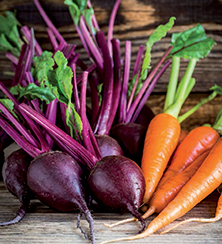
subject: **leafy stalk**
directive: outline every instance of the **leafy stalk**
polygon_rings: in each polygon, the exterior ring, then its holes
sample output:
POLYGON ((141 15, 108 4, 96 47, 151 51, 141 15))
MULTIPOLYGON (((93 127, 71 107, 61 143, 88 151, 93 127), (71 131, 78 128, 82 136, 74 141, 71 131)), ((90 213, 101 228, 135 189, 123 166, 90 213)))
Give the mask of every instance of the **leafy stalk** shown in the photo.
POLYGON ((167 107, 173 103, 173 100, 175 96, 176 90, 176 86, 178 82, 179 71, 180 65, 180 58, 175 56, 173 56, 172 59, 171 76, 170 74, 169 83, 167 89, 167 94, 165 100, 164 109, 165 111, 167 107))
POLYGON ((191 109, 185 113, 181 115, 178 117, 178 121, 181 123, 182 122, 197 110, 203 105, 208 102, 215 98, 218 94, 217 91, 213 91, 209 96, 205 98, 197 104, 191 109))
POLYGON ((177 93, 176 98, 172 104, 164 110, 164 112, 170 114, 175 117, 177 118, 181 108, 185 100, 185 98, 187 94, 186 92, 192 77, 195 67, 197 60, 198 59, 191 59, 189 63, 186 71, 181 81, 182 86, 181 84, 179 91, 177 93))
MULTIPOLYGON (((168 86, 166 97, 166 102, 164 106, 164 112, 172 115, 178 118, 179 113, 182 106, 188 96, 194 85, 196 81, 192 77, 196 64, 199 59, 207 56, 212 48, 215 44, 215 41, 210 38, 206 36, 204 28, 198 23, 196 26, 192 28, 181 33, 174 33, 172 36, 172 42, 173 48, 169 54, 169 58, 172 57, 173 61, 173 65, 171 70, 171 74, 168 86), (177 82, 178 76, 179 62, 181 58, 190 60, 184 75, 179 83, 178 88, 177 86, 178 80, 177 82), (176 74, 174 72, 176 68, 176 74)), ((200 103, 192 110, 183 117, 179 117, 182 122, 185 118, 197 109, 202 103, 200 103)), ((209 98, 204 101, 203 100, 203 104, 210 99, 214 97, 217 93, 213 93, 209 98)))

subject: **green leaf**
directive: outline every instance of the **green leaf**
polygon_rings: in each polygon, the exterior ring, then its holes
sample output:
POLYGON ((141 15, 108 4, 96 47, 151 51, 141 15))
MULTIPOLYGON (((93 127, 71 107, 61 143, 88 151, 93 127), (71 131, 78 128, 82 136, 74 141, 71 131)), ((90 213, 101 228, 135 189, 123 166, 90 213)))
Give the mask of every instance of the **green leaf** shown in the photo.
POLYGON ((101 105, 102 99, 102 93, 103 83, 101 83, 97 86, 97 90, 99 98, 99 107, 101 105))
POLYGON ((23 42, 20 36, 18 29, 18 27, 20 24, 17 20, 14 14, 14 13, 5 10, 4 15, 0 15, 0 24, 1 22, 0 29, 0 37, 1 35, 0 42, 0 49, 4 51, 8 51, 12 53, 14 55, 19 56, 21 49, 22 44, 23 46, 23 42), (6 45, 6 39, 8 43, 6 45), (10 47, 8 50, 7 47, 10 47), (10 45, 8 44, 9 42, 10 44, 10 45))
POLYGON ((175 17, 171 17, 168 23, 167 24, 158 26, 150 36, 147 42, 146 43, 146 51, 144 59, 142 66, 141 75, 142 80, 144 80, 146 78, 148 70, 149 69, 152 67, 150 66, 151 60, 151 50, 154 43, 160 40, 164 37, 166 36, 168 30, 169 31, 171 29, 174 24, 175 19, 176 19, 175 17))
POLYGON ((37 79, 41 87, 44 87, 47 82, 48 85, 49 81, 48 78, 50 70, 51 71, 53 71, 53 67, 55 63, 52 57, 52 52, 46 51, 45 51, 41 54, 43 55, 33 57, 33 65, 32 74, 35 80, 36 79, 37 79))
POLYGON ((71 68, 67 66, 68 62, 62 52, 58 51, 57 51, 54 56, 55 63, 56 63, 58 67, 56 68, 55 73, 55 78, 57 82, 58 90, 62 96, 63 96, 69 101, 71 101, 71 99, 73 88, 72 81, 73 73, 71 68))
POLYGON ((70 130, 70 135, 75 137, 75 128, 77 128, 77 131, 81 137, 82 124, 81 119, 75 110, 74 106, 71 101, 72 97, 73 88, 72 81, 73 74, 72 69, 68 66, 68 62, 64 55, 60 50, 56 52, 52 58, 52 52, 44 51, 41 56, 34 57, 34 67, 32 71, 33 77, 38 80, 39 83, 42 90, 36 90, 36 95, 35 93, 31 94, 32 96, 37 95, 36 99, 37 98, 43 99, 41 96, 45 95, 44 99, 48 98, 48 102, 52 98, 47 96, 52 95, 52 97, 59 99, 57 100, 67 105, 66 112, 66 123, 70 130), (42 93, 43 90, 47 91, 47 94, 42 93))
POLYGON ((66 0, 63 2, 67 5, 68 5, 70 13, 75 25, 79 25, 80 18, 81 16, 81 12, 86 9, 87 9, 87 0, 81 0, 83 1, 79 0, 80 1, 76 0, 66 0))
POLYGON ((77 139, 75 131, 75 127, 77 131, 81 138, 82 130, 82 123, 80 115, 77 113, 75 109, 73 104, 71 103, 69 103, 66 110, 66 123, 67 125, 70 129, 70 136, 75 138, 77 139))
POLYGON ((1 100, 0 98, 0 103, 4 105, 12 114, 15 118, 18 118, 16 114, 15 115, 13 108, 14 110, 14 104, 12 100, 5 98, 7 99, 2 98, 1 100))
POLYGON ((20 52, 19 50, 18 50, 13 46, 11 44, 7 39, 5 35, 4 34, 0 34, 0 49, 5 52, 9 51, 9 52, 18 57, 20 52))
POLYGON ((93 8, 87 8, 87 0, 65 0, 64 3, 69 6, 69 11, 75 25, 78 26, 79 24, 80 19, 81 15, 84 16, 85 19, 89 28, 90 28, 93 34, 95 34, 95 29, 93 28, 92 21, 92 17, 94 13, 94 12, 93 8))
POLYGON ((222 95, 222 87, 218 86, 219 85, 215 85, 210 88, 211 91, 215 91, 217 94, 222 95))
POLYGON ((75 127, 77 129, 77 133, 81 136, 82 126, 81 118, 80 117, 76 111, 71 101, 72 97, 73 88, 72 81, 73 74, 72 69, 68 66, 68 62, 63 53, 59 51, 57 51, 54 56, 53 58, 57 67, 50 71, 48 75, 48 79, 49 83, 47 83, 47 85, 60 102, 64 103, 67 105, 66 112, 66 123, 70 130, 70 134, 72 137, 76 137, 75 131, 75 127))
POLYGON ((216 43, 216 42, 209 37, 206 36, 205 31, 202 25, 201 24, 197 24, 196 26, 192 28, 181 33, 175 33, 172 35, 172 39, 171 44, 173 45, 173 49, 171 51, 170 56, 175 55, 182 58, 190 59, 194 58, 198 59, 206 57, 208 55, 212 48, 216 43))
POLYGON ((18 85, 11 88, 10 87, 10 91, 13 95, 17 95, 18 96, 18 100, 23 97, 25 96, 28 100, 34 100, 39 98, 41 101, 45 101, 47 104, 51 102, 51 101, 55 99, 55 97, 52 93, 48 88, 44 88, 40 87, 33 83, 31 83, 24 87, 18 85))

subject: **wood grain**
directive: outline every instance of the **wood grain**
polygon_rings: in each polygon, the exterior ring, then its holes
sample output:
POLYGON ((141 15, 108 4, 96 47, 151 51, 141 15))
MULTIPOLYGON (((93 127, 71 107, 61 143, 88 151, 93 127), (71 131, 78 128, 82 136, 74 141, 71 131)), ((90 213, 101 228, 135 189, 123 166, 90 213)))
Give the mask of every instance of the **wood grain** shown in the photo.
MULTIPOLYGON (((140 45, 145 45, 146 41, 155 28, 160 24, 165 24, 171 16, 176 16, 176 22, 173 28, 165 38, 154 45, 152 55, 152 65, 154 65, 165 51, 170 42, 171 34, 177 32, 190 28, 199 23, 203 25, 207 34, 215 40, 217 44, 207 58, 199 61, 196 67, 194 74, 196 82, 193 92, 207 92, 211 86, 215 84, 222 85, 222 24, 222 18, 221 14, 222 6, 222 1, 218 0, 208 0, 193 1, 189 0, 179 1, 175 4, 174 0, 164 0, 160 1, 154 0, 146 1, 136 0, 122 0, 116 18, 114 30, 114 37, 120 39, 122 56, 124 53, 124 42, 129 39, 132 43, 132 61, 131 66, 133 66, 139 46, 140 45)), ((34 28, 36 37, 43 49, 51 50, 46 32, 46 28, 45 24, 32 1, 11 0, 11 1, 4 0, 0 2, 0 11, 11 10, 17 9, 17 17, 21 24, 34 28)), ((77 44, 77 49, 84 61, 86 59, 86 55, 84 51, 77 35, 66 5, 60 0, 48 0, 44 1, 40 1, 47 14, 63 36, 67 42, 77 44)), ((110 14, 115 1, 107 1, 91 0, 100 29, 107 33, 110 14)), ((10 81, 12 78, 10 63, 5 57, 2 51, 0 54, 0 79, 10 81)), ((157 84, 153 92, 158 92, 165 93, 169 75, 169 69, 157 84)), ((185 60, 181 66, 181 76, 185 70, 187 63, 185 60)))
MULTIPOLYGON (((20 223, 13 225, 4 227, 0 227, 0 243, 4 244, 19 243, 25 244, 32 243, 44 244, 51 243, 55 244, 68 243, 79 243, 86 244, 91 242, 84 239, 79 229, 76 228, 76 221, 78 213, 59 213, 45 206, 37 200, 32 200, 28 212, 24 218, 20 223)), ((219 244, 222 240, 221 230, 222 226, 222 222, 220 221, 216 223, 192 223, 186 224, 164 235, 155 234, 145 239, 133 241, 128 243, 145 243, 149 242, 151 244, 157 243, 166 244, 171 244, 172 242, 180 244, 191 243, 219 244)), ((122 214, 99 211, 95 208, 93 213, 94 223, 94 227, 96 238, 96 243, 115 238, 119 238, 136 234, 140 227, 139 223, 132 223, 118 226, 111 229, 104 226, 103 223, 114 223, 115 221, 130 217, 128 213, 122 214)), ((0 222, 9 220, 14 216, 19 206, 18 200, 9 193, 5 188, 3 182, 0 182, 0 222)), ((175 223, 190 217, 211 217, 214 215, 216 204, 219 195, 216 191, 213 193, 184 216, 174 222, 175 223)), ((88 234, 88 225, 83 216, 81 220, 81 225, 88 234)), ((154 215, 148 219, 148 223, 156 216, 154 215)))

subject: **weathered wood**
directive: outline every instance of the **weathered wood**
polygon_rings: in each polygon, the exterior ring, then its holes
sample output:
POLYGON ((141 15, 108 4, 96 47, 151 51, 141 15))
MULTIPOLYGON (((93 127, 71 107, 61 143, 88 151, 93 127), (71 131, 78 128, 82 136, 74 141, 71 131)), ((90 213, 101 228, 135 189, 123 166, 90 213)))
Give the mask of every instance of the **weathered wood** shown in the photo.
MULTIPOLYGON (((0 228, 0 243, 4 244, 19 243, 25 244, 28 243, 56 243, 81 243, 86 244, 91 242, 84 239, 79 229, 76 228, 77 213, 59 213, 45 206, 37 200, 32 200, 29 209, 29 211, 21 222, 17 224, 0 228)), ((164 235, 159 235, 157 233, 145 239, 129 242, 130 243, 148 243, 152 244, 157 243, 165 244, 178 243, 200 243, 211 244, 209 243, 219 244, 222 240, 221 230, 222 226, 222 220, 215 223, 192 223, 186 224, 164 235)), ((140 228, 140 223, 131 223, 123 225, 110 229, 104 226, 103 223, 114 223, 115 221, 130 217, 130 214, 125 214, 102 212, 97 210, 93 212, 94 223, 94 227, 96 238, 96 243, 115 238, 119 238, 134 235, 140 228)), ((0 182, 0 222, 9 220, 14 216, 19 206, 18 200, 9 193, 5 188, 2 182, 0 182)), ((174 222, 175 223, 190 217, 213 217, 214 215, 216 204, 219 195, 216 191, 208 197, 188 213, 184 216, 174 222)), ((81 221, 81 225, 88 233, 88 225, 83 216, 81 221)), ((156 216, 154 215, 148 219, 148 222, 156 216)))
MULTIPOLYGON (((217 114, 218 113, 222 103, 222 97, 218 95, 215 99, 205 104, 201 107, 193 114, 188 118, 181 123, 181 127, 186 130, 190 130, 196 127, 207 123, 213 125, 214 122, 217 114)), ((159 94, 155 95, 151 95, 147 102, 147 103, 153 110, 155 114, 157 114, 163 111, 163 108, 165 99, 165 95, 162 95, 159 94)), ((187 111, 188 111, 203 99, 209 95, 210 94, 206 94, 198 93, 196 94, 190 94, 190 95, 184 104, 181 110, 181 114, 182 114, 187 111)))
MULTIPOLYGON (((154 65, 166 49, 171 37, 171 33, 181 31, 192 27, 197 23, 201 23, 206 30, 207 34, 213 38, 217 43, 208 57, 199 61, 194 73, 197 83, 192 92, 206 92, 214 84, 222 85, 222 64, 221 60, 222 54, 222 18, 221 16, 222 2, 214 0, 208 1, 204 0, 196 1, 185 0, 176 2, 172 0, 158 1, 122 0, 116 18, 114 30, 114 37, 120 39, 122 55, 124 52, 124 41, 129 39, 132 43, 132 66, 135 60, 139 45, 145 45, 147 38, 159 24, 165 24, 172 15, 177 18, 175 25, 166 37, 154 46, 152 56, 153 57, 152 64, 154 65)), ((45 49, 49 50, 51 49, 46 32, 46 28, 45 24, 32 1, 28 0, 23 1, 17 0, 8 1, 4 0, 0 2, 0 11, 17 9, 17 18, 22 24, 34 28, 36 37, 41 46, 45 49)), ((66 40, 67 42, 77 44, 77 49, 84 61, 86 56, 81 44, 77 35, 66 5, 63 4, 63 0, 47 0, 41 1, 42 5, 52 21, 66 40)), ((109 18, 111 11, 115 1, 107 1, 91 0, 95 14, 102 31, 107 33, 109 18)), ((10 62, 5 58, 3 53, 0 52, 0 78, 9 81, 13 77, 8 73, 10 70, 10 62)), ((168 70, 155 87, 154 92, 165 92, 169 74, 168 70)), ((184 72, 187 62, 182 62, 181 72, 184 72)))

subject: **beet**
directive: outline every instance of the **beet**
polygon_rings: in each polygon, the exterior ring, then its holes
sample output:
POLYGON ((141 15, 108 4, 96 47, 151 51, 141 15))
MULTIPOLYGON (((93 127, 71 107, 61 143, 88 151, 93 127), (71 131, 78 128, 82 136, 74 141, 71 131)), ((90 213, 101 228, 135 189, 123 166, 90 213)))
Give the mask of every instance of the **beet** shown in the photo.
POLYGON ((140 165, 142 156, 144 141, 146 133, 146 128, 143 126, 139 124, 133 123, 122 123, 115 125, 112 129, 112 137, 117 140, 121 147, 123 151, 125 156, 131 159, 140 165))
POLYGON ((115 212, 121 212, 128 211, 140 221, 142 225, 141 232, 145 227, 145 223, 138 210, 142 201, 145 190, 145 180, 141 170, 139 166, 133 161, 123 156, 106 156, 99 160, 95 165, 91 171, 87 180, 90 188, 95 199, 98 203, 103 205, 109 210, 115 212))
POLYGON ((3 179, 5 186, 10 193, 11 193, 19 199, 20 203, 20 207, 15 218, 13 220, 6 222, 0 223, 0 226, 3 226, 13 224, 18 222, 24 217, 30 202, 32 195, 28 186, 27 185, 27 180, 26 176, 27 170, 31 160, 31 157, 22 149, 18 149, 10 154, 5 161, 3 165, 2 172, 3 179))
POLYGON ((103 157, 105 156, 116 155, 122 155, 123 157, 123 151, 121 147, 117 141, 113 138, 107 135, 95 135, 96 140, 101 153, 102 158, 103 157))
POLYGON ((140 124, 146 128, 147 128, 150 122, 154 117, 155 115, 151 108, 146 104, 145 104, 142 109, 140 113, 135 121, 135 123, 140 124))
MULTIPOLYGON (((52 151, 50 152, 46 152, 36 157, 31 163, 28 169, 27 176, 27 181, 28 185, 37 198, 43 203, 57 210, 64 212, 69 212, 75 210, 80 210, 80 214, 84 213, 85 217, 89 224, 90 228, 90 238, 94 244, 93 220, 90 212, 88 208, 85 200, 85 196, 83 184, 84 176, 83 171, 77 162, 68 154, 64 152, 58 151, 52 151)), ((86 233, 83 231, 78 222, 77 227, 81 230, 83 234, 87 237, 86 233)))

